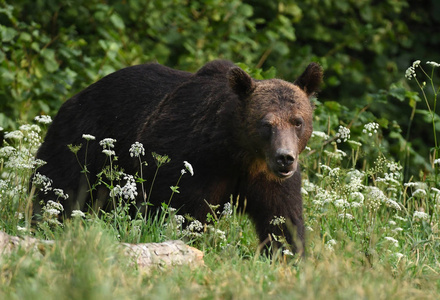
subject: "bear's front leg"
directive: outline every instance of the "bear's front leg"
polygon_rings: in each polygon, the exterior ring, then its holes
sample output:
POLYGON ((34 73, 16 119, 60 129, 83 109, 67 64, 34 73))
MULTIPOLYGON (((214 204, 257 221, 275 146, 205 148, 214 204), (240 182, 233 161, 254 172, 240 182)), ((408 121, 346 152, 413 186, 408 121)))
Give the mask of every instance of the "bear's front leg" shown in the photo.
POLYGON ((261 245, 266 252, 270 248, 272 252, 285 247, 282 245, 287 243, 293 253, 299 253, 304 256, 305 232, 303 216, 303 207, 301 193, 301 177, 299 171, 291 178, 281 181, 268 181, 264 177, 252 181, 247 188, 246 199, 247 197, 247 212, 254 221, 261 245))

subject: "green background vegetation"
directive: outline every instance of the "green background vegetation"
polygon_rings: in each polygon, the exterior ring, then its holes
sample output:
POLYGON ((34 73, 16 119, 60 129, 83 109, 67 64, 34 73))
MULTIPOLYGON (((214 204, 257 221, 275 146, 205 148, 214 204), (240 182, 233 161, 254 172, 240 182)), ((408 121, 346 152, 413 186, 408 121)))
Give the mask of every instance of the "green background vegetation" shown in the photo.
POLYGON ((153 61, 184 70, 194 71, 210 60, 221 58, 243 63, 252 68, 275 69, 278 77, 293 81, 310 61, 318 61, 325 68, 325 84, 319 97, 324 110, 318 110, 315 126, 318 130, 334 129, 339 124, 345 125, 376 120, 384 130, 389 144, 389 149, 397 159, 405 162, 408 151, 402 150, 409 145, 413 165, 417 163, 417 170, 428 168, 426 159, 433 143, 433 135, 428 130, 424 114, 416 114, 414 122, 409 122, 415 103, 421 99, 401 88, 407 86, 403 75, 406 68, 416 59, 440 61, 438 28, 440 28, 440 2, 432 0, 389 0, 385 1, 317 0, 300 1, 230 0, 182 1, 178 0, 124 1, 81 0, 71 1, 43 0, 0 0, 0 126, 6 129, 15 129, 18 121, 28 122, 41 113, 54 115, 62 103, 79 91, 109 73, 127 66, 153 61), (402 144, 405 139, 411 144, 402 144))
POLYGON ((440 120, 435 108, 438 91, 439 68, 432 69, 425 61, 440 62, 440 2, 435 0, 310 0, 302 1, 230 0, 182 1, 173 0, 73 1, 43 0, 0 0, 0 119, 1 135, 19 128, 21 138, 8 138, 0 149, 0 229, 11 234, 29 235, 56 240, 54 247, 41 257, 22 250, 0 259, 0 298, 9 299, 168 299, 184 298, 199 299, 285 299, 358 298, 399 299, 438 299, 440 294, 440 231, 439 227, 440 209, 439 163, 435 145, 440 138, 440 120), (307 235, 307 259, 278 255, 273 261, 256 253, 258 243, 250 220, 238 212, 225 216, 208 216, 212 221, 208 231, 192 239, 174 224, 173 215, 165 205, 159 217, 146 221, 128 216, 126 203, 119 198, 118 210, 100 218, 90 215, 58 225, 48 221, 35 226, 30 226, 28 209, 32 200, 28 188, 29 177, 35 170, 34 154, 47 126, 27 126, 39 114, 54 115, 65 100, 103 76, 126 66, 154 61, 183 70, 195 71, 205 63, 218 58, 233 60, 259 79, 276 76, 292 82, 312 60, 318 62, 325 68, 325 83, 317 100, 314 123, 315 130, 328 134, 314 135, 302 157, 304 185, 303 195, 307 235), (184 267, 142 273, 125 260, 115 247, 118 242, 157 242, 180 238, 204 251, 206 267, 195 269, 184 267), (416 67, 417 79, 427 82, 425 101, 414 79, 409 82, 404 76, 406 70, 417 58, 434 81, 434 89, 430 88, 431 81, 416 67), (340 125, 351 129, 349 142, 335 142, 340 125), (371 121, 380 124, 379 131, 362 132, 371 121))

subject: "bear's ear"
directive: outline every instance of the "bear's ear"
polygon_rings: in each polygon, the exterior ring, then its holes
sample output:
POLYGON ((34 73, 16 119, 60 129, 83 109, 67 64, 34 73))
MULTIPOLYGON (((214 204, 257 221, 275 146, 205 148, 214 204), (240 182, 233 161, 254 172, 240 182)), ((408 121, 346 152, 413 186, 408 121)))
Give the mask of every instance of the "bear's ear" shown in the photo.
POLYGON ((230 88, 242 99, 243 99, 250 95, 253 91, 255 87, 255 83, 254 83, 252 78, 244 71, 238 67, 233 67, 228 70, 227 76, 227 80, 228 78, 230 88))
POLYGON ((310 63, 304 72, 301 74, 299 78, 295 80, 294 84, 301 88, 309 97, 313 96, 319 89, 322 83, 323 77, 323 69, 319 64, 315 63, 310 63))

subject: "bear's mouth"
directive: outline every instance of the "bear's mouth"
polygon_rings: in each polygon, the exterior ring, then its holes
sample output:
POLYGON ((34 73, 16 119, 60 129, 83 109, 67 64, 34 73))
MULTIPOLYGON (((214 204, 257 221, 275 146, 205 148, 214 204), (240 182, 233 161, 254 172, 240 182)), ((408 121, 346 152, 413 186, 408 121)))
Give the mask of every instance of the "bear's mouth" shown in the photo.
POLYGON ((291 177, 294 173, 296 171, 292 170, 278 170, 277 175, 280 178, 285 179, 291 177))

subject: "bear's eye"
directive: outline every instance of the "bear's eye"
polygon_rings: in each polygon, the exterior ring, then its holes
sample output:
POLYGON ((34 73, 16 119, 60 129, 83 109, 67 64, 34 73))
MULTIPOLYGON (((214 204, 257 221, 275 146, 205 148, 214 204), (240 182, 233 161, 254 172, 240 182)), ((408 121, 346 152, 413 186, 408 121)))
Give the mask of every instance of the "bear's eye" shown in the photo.
POLYGON ((260 129, 260 131, 263 137, 270 137, 272 132, 272 125, 268 122, 261 122, 259 127, 260 129))
POLYGON ((299 129, 300 128, 303 126, 303 120, 301 119, 294 119, 293 122, 292 122, 295 127, 299 129))

